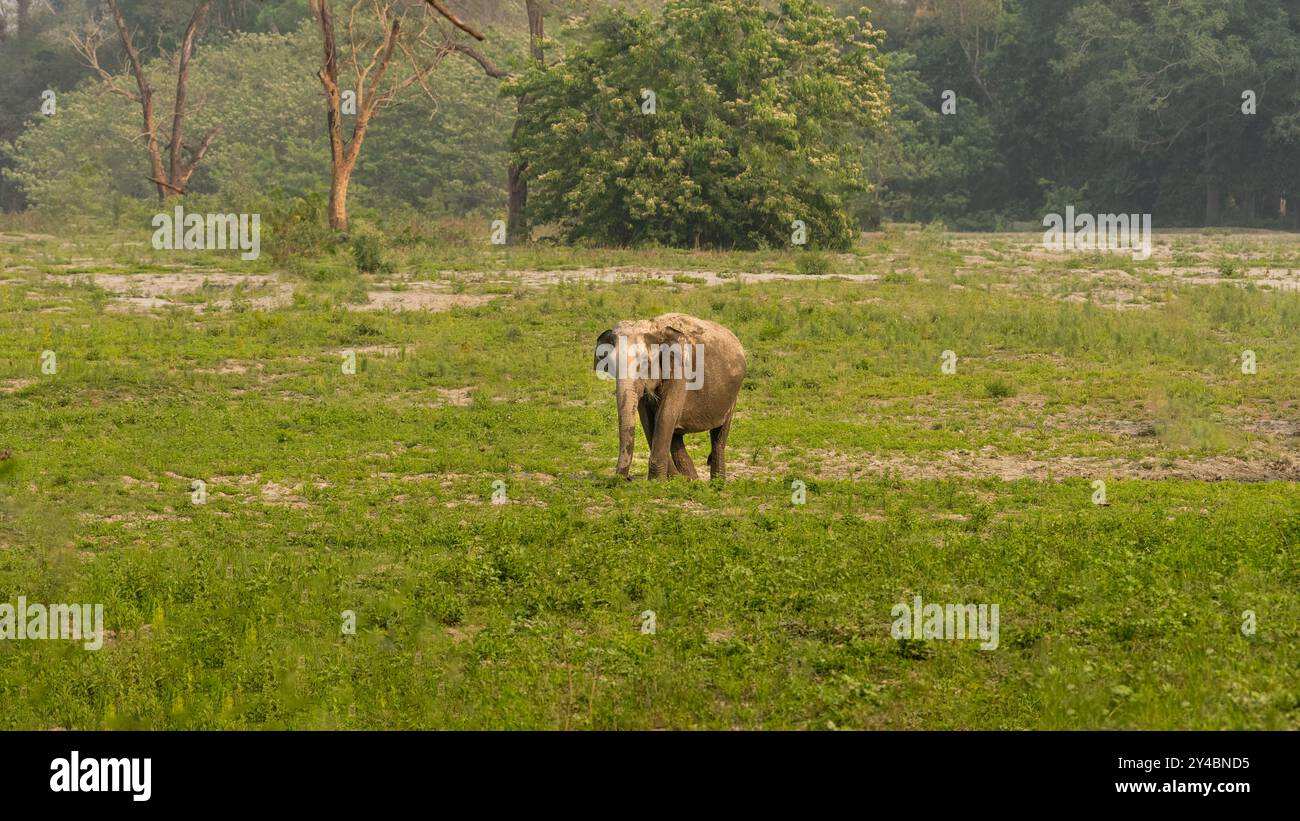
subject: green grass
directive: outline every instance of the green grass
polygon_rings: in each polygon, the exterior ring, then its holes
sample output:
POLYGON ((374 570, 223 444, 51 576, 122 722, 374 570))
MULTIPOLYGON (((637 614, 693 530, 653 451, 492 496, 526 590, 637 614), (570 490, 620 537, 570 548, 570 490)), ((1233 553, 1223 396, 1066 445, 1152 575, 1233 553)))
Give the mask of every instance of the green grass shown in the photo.
MULTIPOLYGON (((250 307, 264 291, 208 288, 173 298, 176 307, 124 313, 119 294, 56 265, 104 273, 125 253, 136 270, 178 271, 183 263, 261 274, 275 266, 111 247, 120 237, 1 244, 0 349, 0 491, 0 601, 103 602, 111 641, 97 653, 68 642, 0 641, 0 728, 149 728, 1300 728, 1300 508, 1293 463, 1296 439, 1256 423, 1296 418, 1295 386, 1300 380, 1300 295, 1225 285, 1129 284, 1154 300, 1144 311, 1058 298, 1060 260, 1036 260, 1008 242, 994 263, 965 265, 966 244, 986 240, 929 229, 872 235, 851 255, 823 256, 831 273, 878 273, 876 282, 811 279, 711 286, 684 274, 669 282, 536 284, 500 272, 617 265, 669 271, 798 271, 799 254, 388 245, 381 252, 396 274, 358 275, 350 252, 305 261, 284 276, 296 292, 280 309, 250 307), (745 342, 751 366, 728 451, 735 478, 726 484, 617 482, 613 395, 590 371, 591 345, 613 321, 672 310, 719 319, 745 342), (899 642, 890 637, 891 608, 920 594, 926 602, 1000 604, 1000 649, 985 652, 973 642, 899 642), (357 312, 379 280, 407 289, 442 281, 451 295, 492 299, 439 312, 357 312), (1141 476, 1241 463, 1277 481, 1211 481, 1141 476), (1023 466, 1024 479, 990 477, 981 457, 1023 466), (1258 353, 1259 373, 1244 376, 1237 364, 1244 348, 1258 353), (1092 505, 1092 479, 1106 479, 1109 507, 1092 505), (207 504, 190 504, 191 480, 207 481, 207 504), (44 349, 58 353, 58 374, 40 374, 44 349), (359 351, 356 375, 342 374, 342 351, 359 351), (940 373, 940 353, 959 354, 957 374, 940 373), (505 481, 509 504, 490 504, 494 481, 505 481), (1244 610, 1257 613, 1258 633, 1240 633, 1244 610), (807 504, 791 504, 793 481, 807 483, 807 504), (346 610, 357 614, 357 635, 339 632, 346 610), (656 633, 641 633, 643 611, 655 611, 656 633)), ((708 447, 699 436, 687 440, 698 466, 708 447)), ((645 475, 644 438, 633 469, 645 475)), ((1185 237, 1213 250, 1216 237, 1185 237)), ((1106 286, 1081 277, 1075 290, 1106 286)))

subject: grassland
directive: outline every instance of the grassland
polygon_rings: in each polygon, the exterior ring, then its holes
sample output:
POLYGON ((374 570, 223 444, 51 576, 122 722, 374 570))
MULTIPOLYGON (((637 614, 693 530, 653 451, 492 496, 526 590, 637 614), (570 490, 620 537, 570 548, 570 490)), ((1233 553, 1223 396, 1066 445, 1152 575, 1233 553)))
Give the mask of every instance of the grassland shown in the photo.
MULTIPOLYGON (((0 233, 0 453, 0 601, 103 602, 110 638, 98 653, 70 642, 0 641, 0 728, 1293 728, 1300 720, 1300 237, 1274 234, 1160 234, 1152 259, 1046 253, 1035 234, 967 235, 897 228, 864 237, 853 253, 701 253, 557 248, 493 249, 478 241, 432 241, 415 231, 389 240, 386 273, 360 274, 347 253, 242 262, 234 253, 151 251, 146 229, 105 234, 0 233), (730 483, 617 481, 613 392, 589 370, 595 337, 616 320, 681 310, 727 323, 746 345, 751 367, 730 440, 730 483), (983 652, 972 641, 896 642, 890 608, 919 594, 928 602, 1000 604, 1001 647, 983 652), (1093 480, 1105 481, 1109 506, 1093 505, 1093 480), (942 351, 957 353, 957 373, 941 373, 942 351), (57 373, 41 373, 42 352, 56 352, 57 373), (791 504, 794 481, 807 484, 807 504, 791 504), (357 614, 356 636, 339 630, 346 610, 357 614), (206 504, 191 503, 193 481, 206 482, 206 504), (504 481, 508 504, 490 503, 495 481, 504 481), (1245 610, 1257 614, 1257 633, 1242 634, 1245 610), (644 610, 656 613, 656 632, 641 633, 644 610), (1245 350, 1255 352, 1257 372, 1241 372, 1245 350), (356 374, 343 373, 345 351, 357 354, 356 374)), ((691 455, 702 464, 708 437, 692 437, 691 455)), ((644 439, 633 469, 645 476, 644 439)))

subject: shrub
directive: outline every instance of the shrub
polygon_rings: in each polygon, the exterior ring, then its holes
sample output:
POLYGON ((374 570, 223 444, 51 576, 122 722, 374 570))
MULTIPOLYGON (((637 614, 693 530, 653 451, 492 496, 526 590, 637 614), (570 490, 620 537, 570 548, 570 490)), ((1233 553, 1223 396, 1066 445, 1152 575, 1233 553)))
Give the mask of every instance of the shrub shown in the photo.
POLYGON ((361 233, 352 238, 350 248, 358 272, 365 274, 390 273, 394 270, 393 265, 383 259, 382 242, 378 235, 371 233, 361 233))
POLYGON ((264 244, 275 262, 285 263, 298 257, 315 255, 327 250, 333 250, 336 240, 334 232, 329 228, 325 213, 325 198, 320 192, 312 192, 300 197, 287 198, 277 192, 257 206, 267 230, 267 238, 264 244))
POLYGON ((580 45, 547 71, 534 71, 512 88, 530 101, 520 121, 519 150, 531 171, 530 216, 534 223, 555 223, 566 240, 618 245, 660 244, 674 247, 749 248, 789 246, 794 220, 805 222, 811 247, 847 248, 858 233, 850 202, 867 188, 862 134, 880 125, 886 113, 888 92, 876 55, 880 36, 866 20, 837 19, 823 4, 807 0, 786 0, 779 15, 766 10, 760 0, 669 0, 659 21, 647 13, 611 12, 584 24, 580 45), (646 92, 655 94, 652 114, 646 92))
POLYGON ((826 255, 811 250, 798 255, 796 261, 796 269, 799 274, 808 275, 825 275, 831 270, 831 258, 826 255))

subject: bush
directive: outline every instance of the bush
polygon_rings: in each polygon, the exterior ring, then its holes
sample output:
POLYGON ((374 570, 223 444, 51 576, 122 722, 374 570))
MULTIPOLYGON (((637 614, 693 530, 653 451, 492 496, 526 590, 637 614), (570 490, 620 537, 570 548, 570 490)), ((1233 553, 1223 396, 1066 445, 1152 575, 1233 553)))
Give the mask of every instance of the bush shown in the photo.
POLYGON ((314 256, 326 251, 333 251, 336 241, 335 233, 328 227, 324 195, 319 192, 312 192, 300 197, 287 198, 278 192, 259 204, 258 209, 262 215, 267 234, 265 245, 273 260, 282 264, 303 256, 314 256))
POLYGON ((831 269, 831 258, 826 255, 811 250, 798 255, 796 262, 796 269, 799 274, 806 275, 823 275, 829 273, 831 269))
POLYGON ((547 71, 535 70, 512 88, 530 99, 520 123, 519 150, 531 169, 530 216, 535 223, 555 223, 566 240, 601 244, 725 248, 789 247, 793 221, 804 221, 811 247, 848 248, 859 230, 850 205, 867 187, 862 135, 879 126, 886 114, 888 91, 876 57, 880 36, 866 20, 836 19, 823 4, 809 0, 786 0, 779 15, 767 11, 759 0, 669 0, 660 19, 614 11, 584 24, 580 45, 547 71), (652 114, 646 91, 655 94, 652 114))
POLYGON ((393 265, 383 259, 382 242, 378 235, 370 233, 362 233, 353 237, 350 246, 350 250, 355 262, 358 272, 365 274, 374 274, 378 273, 387 274, 392 273, 394 269, 393 265))
POLYGON ((1225 259, 1219 263, 1218 270, 1221 277, 1230 279, 1240 277, 1244 275, 1244 270, 1235 259, 1225 259))
POLYGON ((1014 396, 1016 392, 1014 385, 1007 381, 1001 378, 996 377, 985 383, 985 396, 992 399, 997 399, 1008 398, 1014 396))

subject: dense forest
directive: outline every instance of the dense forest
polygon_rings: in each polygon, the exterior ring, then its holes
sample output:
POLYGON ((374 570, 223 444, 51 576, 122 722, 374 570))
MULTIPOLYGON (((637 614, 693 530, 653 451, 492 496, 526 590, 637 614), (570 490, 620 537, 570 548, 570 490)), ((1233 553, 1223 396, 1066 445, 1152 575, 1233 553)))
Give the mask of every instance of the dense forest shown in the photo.
POLYGON ((1070 205, 1103 213, 1151 212, 1160 227, 1205 225, 1300 226, 1300 0, 880 0, 867 11, 855 0, 736 0, 606 3, 599 0, 122 0, 0 0, 0 209, 116 221, 172 195, 206 199, 221 211, 284 208, 294 201, 315 203, 334 228, 347 228, 347 203, 368 213, 452 217, 509 215, 512 237, 535 225, 556 225, 569 239, 618 244, 762 245, 790 213, 803 213, 822 235, 836 240, 883 221, 941 222, 956 229, 997 229, 1070 205))

